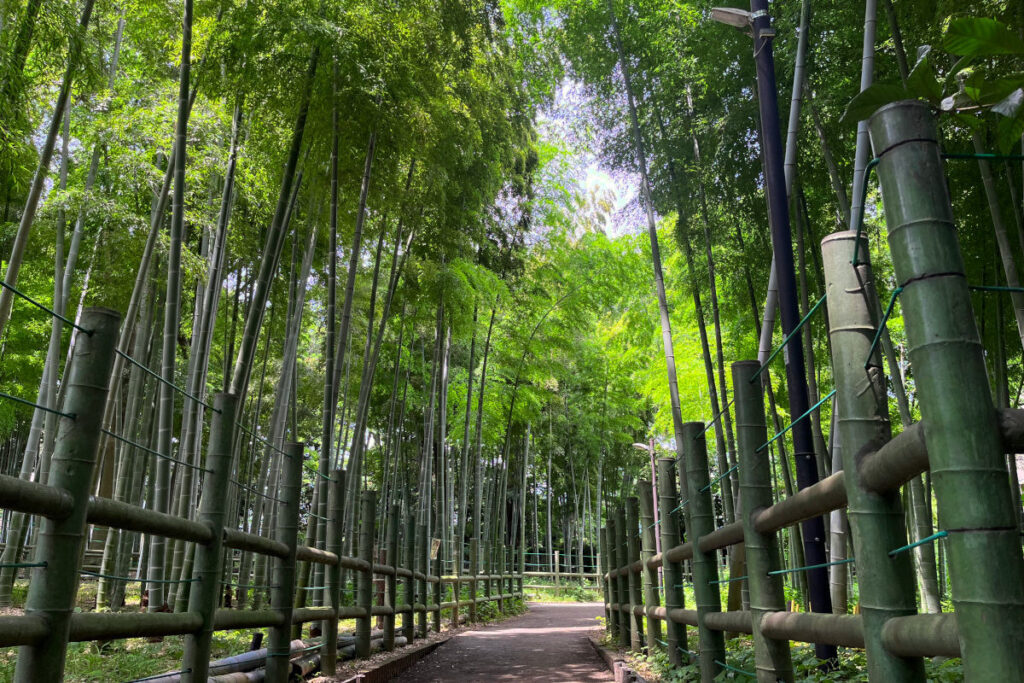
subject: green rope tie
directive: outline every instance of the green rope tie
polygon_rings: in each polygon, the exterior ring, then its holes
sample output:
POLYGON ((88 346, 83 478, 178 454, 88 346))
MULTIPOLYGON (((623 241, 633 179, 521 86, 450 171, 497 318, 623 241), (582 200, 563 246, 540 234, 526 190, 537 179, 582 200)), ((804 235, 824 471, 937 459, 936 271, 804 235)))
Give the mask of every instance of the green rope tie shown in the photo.
POLYGON ((748 579, 748 575, 743 576, 726 579, 722 579, 708 582, 708 585, 713 585, 718 584, 729 583, 748 579))
POLYGON ((254 494, 264 498, 281 504, 286 504, 281 500, 258 491, 254 488, 247 486, 234 479, 228 480, 233 484, 254 494))
POLYGON ((688 504, 689 500, 685 500, 675 508, 667 513, 670 515, 682 509, 688 504))
POLYGON ((16 569, 21 568, 47 568, 47 562, 42 562, 9 563, 0 563, 0 568, 12 568, 16 569))
POLYGON ((800 416, 771 438, 754 451, 758 453, 762 451, 775 441, 783 436, 797 424, 808 416, 836 394, 836 390, 834 388, 830 393, 817 402, 800 416))
POLYGON ((5 281, 0 280, 0 286, 4 287, 34 306, 47 313, 52 317, 59 319, 73 328, 84 333, 88 336, 92 337, 93 331, 80 326, 71 320, 49 308, 42 304, 5 281))
POLYGON ((729 665, 725 663, 718 660, 714 660, 715 663, 721 666, 727 670, 747 676, 751 678, 756 678, 757 676, 755 673, 746 671, 729 665))
POLYGON ((212 473, 212 470, 183 461, 161 453, 136 442, 132 441, 102 427, 101 432, 127 445, 138 448, 155 456, 198 471, 206 473, 212 473))
POLYGON ((700 433, 694 437, 695 441, 719 421, 722 416, 724 416, 729 409, 733 404, 735 400, 734 396, 723 409, 718 414, 714 416, 710 422, 706 424, 700 433))
POLYGON ((282 455, 288 455, 285 451, 271 444, 268 440, 261 437, 258 434, 244 426, 241 422, 236 421, 235 425, 243 432, 270 449, 282 455))
POLYGON ((707 491, 724 479, 730 475, 739 468, 739 464, 732 467, 719 477, 714 480, 700 490, 701 493, 707 491))
POLYGON ((968 285, 970 290, 985 292, 999 292, 1020 293, 1024 292, 1024 287, 995 286, 993 285, 968 285))
POLYGON ((827 300, 827 294, 821 297, 808 312, 789 333, 783 340, 779 346, 774 350, 749 380, 751 384, 758 378, 763 371, 769 367, 775 358, 788 344, 792 339, 802 328, 805 324, 822 305, 827 300))
POLYGON ((896 299, 903 292, 903 287, 899 286, 894 289, 882 319, 879 324, 875 334, 864 364, 865 369, 869 368, 871 357, 875 350, 883 332, 886 327, 889 318, 893 310, 896 299))
POLYGON ((917 541, 888 552, 889 557, 894 557, 896 555, 919 546, 929 543, 948 536, 950 532, 943 530, 917 541))
POLYGON ((73 420, 75 420, 76 415, 72 413, 65 413, 58 410, 49 408, 7 393, 0 391, 0 397, 6 398, 15 402, 25 405, 53 414, 73 420))
POLYGON ((768 576, 779 575, 806 571, 833 566, 846 564, 854 562, 854 558, 849 558, 843 560, 817 564, 789 569, 778 570, 767 572, 768 576))
POLYGON ((179 579, 165 579, 161 580, 136 578, 106 574, 84 570, 79 570, 79 574, 105 579, 123 581, 127 583, 177 584, 199 582, 201 578, 179 579))
POLYGON ((978 153, 943 153, 939 156, 946 160, 970 160, 974 159, 981 160, 1001 160, 1024 161, 1024 155, 1014 154, 978 153))
POLYGON ((167 380, 140 362, 116 348, 115 353, 126 360, 131 364, 139 368, 165 385, 171 388, 187 398, 217 413, 222 412, 188 392, 184 389, 167 380))

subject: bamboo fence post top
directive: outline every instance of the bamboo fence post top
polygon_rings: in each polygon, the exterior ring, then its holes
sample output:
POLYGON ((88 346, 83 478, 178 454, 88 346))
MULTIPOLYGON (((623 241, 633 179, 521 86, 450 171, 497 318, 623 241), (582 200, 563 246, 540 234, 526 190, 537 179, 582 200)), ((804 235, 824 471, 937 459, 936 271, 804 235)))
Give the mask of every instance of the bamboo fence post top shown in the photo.
POLYGON ((880 353, 873 343, 883 322, 877 320, 878 298, 874 291, 867 239, 852 232, 840 232, 827 237, 821 244, 827 292, 829 296, 829 328, 837 395, 837 426, 843 459, 848 515, 860 575, 869 578, 860 582, 861 609, 869 675, 876 680, 897 681, 923 681, 926 676, 921 658, 898 657, 883 646, 882 631, 886 620, 916 613, 914 568, 910 556, 892 560, 886 551, 906 543, 903 503, 898 490, 880 494, 868 491, 862 484, 858 466, 859 455, 890 440, 891 432, 888 416, 888 398, 880 353), (857 240, 861 257, 856 267, 849 262, 850 243, 857 240))
MULTIPOLYGON (((345 470, 337 469, 332 472, 328 483, 328 509, 326 531, 326 550, 336 555, 341 556, 341 521, 343 513, 346 475, 345 470)), ((337 642, 338 618, 328 618, 322 624, 323 642, 321 650, 321 667, 326 675, 335 675, 337 663, 337 642)), ((341 606, 341 585, 342 577, 341 564, 337 563, 327 567, 325 573, 327 605, 333 609, 336 615, 341 606)))
POLYGON ((296 558, 299 517, 299 498, 302 474, 304 443, 287 443, 282 460, 282 478, 279 495, 281 500, 277 515, 276 540, 289 548, 286 556, 273 560, 273 579, 271 583, 271 607, 280 614, 280 623, 271 628, 267 652, 266 677, 270 683, 286 682, 289 671, 290 649, 296 576, 296 558))
POLYGON ((184 652, 182 682, 187 683, 207 680, 214 626, 213 622, 219 599, 223 560, 223 534, 227 507, 223 492, 227 490, 231 463, 231 453, 235 432, 234 424, 238 398, 229 393, 218 393, 214 399, 215 412, 212 418, 206 462, 208 470, 204 482, 199 519, 211 528, 212 538, 209 544, 196 544, 193 577, 199 585, 193 586, 189 596, 188 611, 202 615, 203 622, 200 630, 186 637, 184 652))
MULTIPOLYGON (((654 506, 652 490, 652 485, 650 481, 640 480, 637 484, 641 531, 641 542, 640 557, 642 565, 641 571, 643 594, 643 602, 647 609, 645 613, 649 614, 651 609, 660 606, 660 597, 658 591, 658 568, 648 567, 648 561, 652 559, 655 553, 655 537, 654 506)), ((662 639, 661 623, 658 619, 648 618, 646 633, 648 652, 653 652, 656 648, 656 643, 662 639)))
POLYGON ((771 467, 769 456, 758 451, 767 434, 762 386, 757 361, 740 361, 731 366, 736 411, 735 420, 737 435, 739 470, 740 516, 743 527, 756 666, 759 681, 792 681, 794 677, 789 640, 773 639, 763 635, 761 623, 766 614, 785 611, 785 598, 782 576, 769 574, 774 570, 778 570, 781 564, 776 532, 760 533, 754 527, 753 517, 755 513, 772 505, 771 467))
POLYGON ((119 314, 108 309, 90 308, 83 311, 82 326, 93 333, 80 335, 76 345, 62 411, 70 417, 61 417, 52 458, 50 487, 69 493, 72 505, 68 515, 59 519, 43 518, 33 560, 46 566, 33 568, 25 610, 27 616, 40 615, 47 621, 47 635, 35 645, 20 647, 14 678, 21 683, 62 680, 71 618, 79 583, 79 574, 91 482, 101 435, 101 427, 120 320, 119 314))
MULTIPOLYGON (((682 589, 682 568, 680 563, 669 561, 666 556, 668 550, 677 546, 680 542, 679 527, 675 510, 677 504, 675 461, 671 458, 659 458, 656 463, 658 475, 657 481, 660 516, 659 531, 661 535, 662 551, 662 595, 666 611, 685 607, 684 593, 682 589)), ((667 654, 674 665, 679 666, 685 664, 683 654, 687 647, 686 626, 670 619, 666 625, 667 654)))
POLYGON ((911 364, 914 373, 927 444, 940 526, 950 532, 946 539, 954 604, 963 652, 965 677, 969 680, 1020 681, 1024 676, 1024 564, 997 420, 989 388, 987 372, 955 228, 937 138, 937 128, 930 110, 923 102, 903 101, 884 106, 870 120, 871 141, 879 158, 878 175, 885 204, 890 247, 897 285, 903 288, 901 299, 911 364))
POLYGON ((356 620, 356 642, 355 653, 358 658, 367 658, 370 652, 372 616, 371 612, 373 601, 373 574, 369 568, 373 562, 373 548, 376 517, 376 491, 368 490, 360 494, 360 527, 358 541, 358 556, 370 565, 367 569, 357 574, 357 604, 365 612, 356 620))

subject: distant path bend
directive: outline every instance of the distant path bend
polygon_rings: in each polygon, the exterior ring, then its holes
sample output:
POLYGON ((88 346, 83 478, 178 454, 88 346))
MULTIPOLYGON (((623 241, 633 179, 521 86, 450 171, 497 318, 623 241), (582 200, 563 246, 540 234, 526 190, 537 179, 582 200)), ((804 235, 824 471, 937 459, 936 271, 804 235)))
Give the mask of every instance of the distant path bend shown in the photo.
POLYGON ((440 681, 521 681, 586 683, 613 681, 613 677, 588 641, 587 635, 600 627, 595 618, 604 614, 600 603, 529 603, 529 613, 495 625, 460 633, 399 677, 394 679, 394 683, 430 683, 440 681))

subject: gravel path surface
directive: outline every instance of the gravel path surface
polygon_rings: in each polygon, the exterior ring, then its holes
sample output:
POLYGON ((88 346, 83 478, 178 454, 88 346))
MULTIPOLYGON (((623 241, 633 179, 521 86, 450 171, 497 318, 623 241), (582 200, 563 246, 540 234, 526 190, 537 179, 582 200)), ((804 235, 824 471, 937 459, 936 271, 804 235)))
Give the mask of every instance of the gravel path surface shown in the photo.
POLYGON ((530 603, 528 614, 492 626, 460 633, 394 681, 398 683, 425 683, 437 681, 548 681, 585 683, 615 680, 587 640, 587 634, 600 628, 595 618, 603 613, 600 603, 530 603))

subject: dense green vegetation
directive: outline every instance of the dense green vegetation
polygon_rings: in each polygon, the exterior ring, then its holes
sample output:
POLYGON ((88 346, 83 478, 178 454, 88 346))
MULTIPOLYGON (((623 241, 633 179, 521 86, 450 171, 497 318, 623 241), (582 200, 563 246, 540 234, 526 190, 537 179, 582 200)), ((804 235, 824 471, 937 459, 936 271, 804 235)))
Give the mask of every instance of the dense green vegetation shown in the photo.
MULTIPOLYGON (((659 238, 682 419, 708 422, 714 478, 737 463, 727 370, 732 361, 757 358, 771 256, 751 39, 710 19, 711 2, 670 0, 402 0, 174 0, 10 0, 0 3, 0 256, 5 283, 74 321, 84 306, 106 306, 124 314, 121 350, 200 399, 231 390, 244 399, 230 491, 234 526, 269 534, 282 444, 304 441, 309 458, 302 501, 303 542, 324 548, 326 501, 317 472, 347 469, 349 502, 365 487, 427 522, 450 572, 465 561, 464 542, 472 538, 536 553, 530 568, 546 569, 559 549, 563 571, 592 571, 605 505, 629 495, 652 467, 642 442, 673 452, 674 420, 645 209, 659 238), (637 120, 630 118, 623 64, 627 65, 637 120)), ((910 95, 934 103, 947 152, 1024 151, 1024 1, 880 2, 869 79, 862 81, 863 3, 774 2, 775 55, 783 122, 792 93, 803 103, 786 144, 795 146, 790 198, 802 315, 824 295, 818 242, 828 233, 857 226, 867 149, 856 122, 887 101, 910 95), (807 54, 797 51, 802 21, 807 54)), ((208 434, 208 412, 132 364, 118 361, 104 427, 137 445, 108 437, 102 447, 96 494, 194 519, 200 483, 191 470, 150 455, 153 450, 201 466, 208 434)), ((1024 164, 962 160, 946 166, 970 283, 1019 288, 1024 247, 1024 164)), ((75 331, 6 288, 0 296, 0 392, 58 408, 75 331)), ((978 291, 974 300, 997 404, 1018 408, 1024 385, 1024 294, 978 291)), ((0 397, 0 472, 45 482, 57 428, 53 415, 0 397)), ((178 579, 190 571, 185 542, 154 548, 143 535, 95 528, 88 539, 107 575, 178 579)), ((907 426, 919 416, 897 302, 885 338, 893 423, 907 426)), ((869 179, 862 215, 883 304, 894 289, 880 194, 869 179)), ((814 318, 803 335, 813 404, 833 388, 824 318, 814 318)), ((942 544, 918 551, 921 611, 949 610, 942 544)), ((25 515, 4 513, 2 564, 29 560, 37 528, 25 515)), ((935 530, 930 482, 924 477, 907 486, 908 527, 914 540, 935 530)), ((836 467, 827 400, 812 418, 818 471, 824 476, 836 467)), ((784 438, 771 445, 777 498, 795 491, 791 446, 784 438)), ((769 424, 779 431, 790 419, 781 359, 770 374, 769 424)), ((838 611, 857 609, 856 578, 843 564, 832 569, 838 611)), ((188 589, 149 583, 151 608, 185 609, 188 589)), ((104 579, 98 586, 98 609, 124 609, 124 582, 104 579)), ((266 584, 266 563, 243 552, 234 579, 266 584)), ((735 493, 727 477, 715 497, 719 525, 735 521, 735 493)), ((846 521, 836 512, 831 520, 830 558, 847 557, 846 521)), ((790 530, 783 550, 790 567, 803 564, 798 529, 790 530)), ((11 606, 16 570, 0 568, 0 606, 11 606)), ((351 555, 358 506, 345 509, 344 548, 351 555)), ((788 596, 806 604, 805 574, 793 574, 788 596)), ((266 599, 239 590, 237 604, 266 599)))

